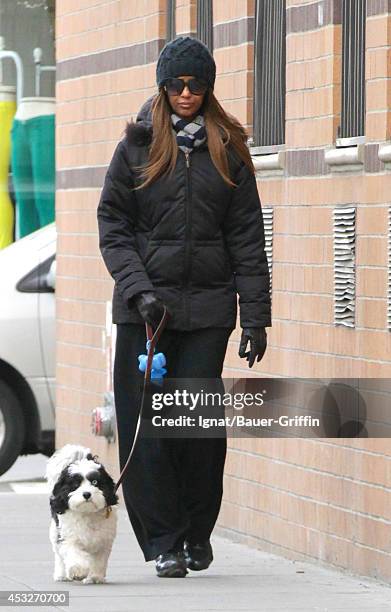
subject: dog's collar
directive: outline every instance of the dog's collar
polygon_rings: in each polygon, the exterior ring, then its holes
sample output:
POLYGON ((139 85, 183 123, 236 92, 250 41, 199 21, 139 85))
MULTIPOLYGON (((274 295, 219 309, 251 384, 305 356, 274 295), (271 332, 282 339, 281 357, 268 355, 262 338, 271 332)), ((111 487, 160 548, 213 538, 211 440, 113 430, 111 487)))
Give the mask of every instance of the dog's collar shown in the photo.
POLYGON ((112 508, 111 506, 107 506, 106 509, 106 515, 105 517, 106 519, 109 518, 111 511, 112 513, 112 508))

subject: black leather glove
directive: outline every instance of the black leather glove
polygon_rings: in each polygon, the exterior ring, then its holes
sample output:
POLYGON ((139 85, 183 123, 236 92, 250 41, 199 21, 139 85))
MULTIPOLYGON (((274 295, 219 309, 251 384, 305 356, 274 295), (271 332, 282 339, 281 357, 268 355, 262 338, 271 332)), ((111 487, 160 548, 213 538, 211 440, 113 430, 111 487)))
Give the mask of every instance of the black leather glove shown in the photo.
MULTIPOLYGON (((146 322, 155 327, 157 327, 163 317, 165 304, 159 299, 153 291, 146 291, 135 295, 134 300, 142 318, 146 322)), ((169 313, 167 306, 166 308, 169 313)))
POLYGON ((256 357, 258 362, 261 360, 266 350, 267 344, 266 328, 262 327, 260 328, 243 328, 239 348, 239 356, 242 358, 246 357, 247 361, 249 361, 249 369, 253 366, 256 357), (246 352, 245 353, 248 341, 250 341, 250 351, 246 352))

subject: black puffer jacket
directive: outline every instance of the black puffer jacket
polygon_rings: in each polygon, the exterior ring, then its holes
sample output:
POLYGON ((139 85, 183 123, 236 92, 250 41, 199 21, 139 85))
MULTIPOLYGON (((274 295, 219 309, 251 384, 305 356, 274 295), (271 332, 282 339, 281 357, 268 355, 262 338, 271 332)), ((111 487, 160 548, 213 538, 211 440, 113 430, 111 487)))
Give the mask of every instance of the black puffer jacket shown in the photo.
POLYGON ((141 108, 135 124, 128 124, 125 135, 116 148, 107 172, 97 211, 100 250, 108 271, 115 281, 112 310, 114 323, 134 322, 144 323, 132 298, 139 292, 153 289, 172 313, 166 328, 185 330, 209 327, 235 327, 237 312, 237 293, 239 294, 240 322, 242 327, 271 327, 271 314, 268 265, 264 247, 264 231, 261 207, 254 175, 228 146, 231 179, 238 185, 232 188, 226 184, 212 162, 206 143, 193 150, 189 157, 189 168, 183 151, 179 150, 176 168, 171 178, 161 177, 149 186, 134 193, 132 187, 141 183, 133 167, 147 161, 152 135, 151 108, 153 96, 141 108))

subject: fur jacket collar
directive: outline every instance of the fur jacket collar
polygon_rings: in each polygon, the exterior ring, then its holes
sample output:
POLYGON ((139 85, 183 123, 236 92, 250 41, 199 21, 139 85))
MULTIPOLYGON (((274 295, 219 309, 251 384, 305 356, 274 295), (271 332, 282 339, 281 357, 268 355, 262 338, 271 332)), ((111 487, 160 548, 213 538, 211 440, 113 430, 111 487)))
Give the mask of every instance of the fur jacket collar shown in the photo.
POLYGON ((126 123, 125 134, 128 143, 141 147, 150 145, 152 141, 153 130, 152 123, 151 108, 155 95, 153 95, 144 102, 137 115, 136 122, 132 121, 126 123))

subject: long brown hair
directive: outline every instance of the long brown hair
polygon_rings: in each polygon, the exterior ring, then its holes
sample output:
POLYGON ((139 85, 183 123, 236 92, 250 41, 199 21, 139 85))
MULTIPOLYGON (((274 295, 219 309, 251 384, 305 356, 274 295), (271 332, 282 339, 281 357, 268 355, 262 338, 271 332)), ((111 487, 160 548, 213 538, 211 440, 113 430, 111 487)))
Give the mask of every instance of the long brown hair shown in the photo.
MULTIPOLYGON (((235 186, 230 177, 226 147, 230 142, 238 158, 243 160, 253 173, 255 172, 251 157, 246 143, 248 136, 244 128, 236 118, 224 110, 210 88, 205 94, 202 106, 204 113, 205 125, 207 136, 208 148, 212 161, 224 180, 231 186, 235 186)), ((170 105, 164 88, 160 88, 151 105, 153 133, 152 141, 149 153, 149 159, 146 165, 138 166, 134 169, 141 171, 140 174, 143 181, 136 189, 140 189, 147 186, 165 173, 171 174, 175 169, 178 151, 176 136, 172 128, 171 113, 173 112, 170 105)))

